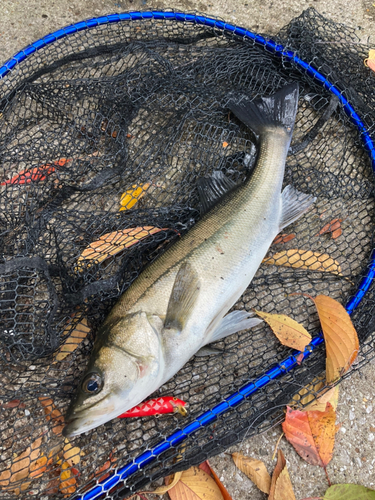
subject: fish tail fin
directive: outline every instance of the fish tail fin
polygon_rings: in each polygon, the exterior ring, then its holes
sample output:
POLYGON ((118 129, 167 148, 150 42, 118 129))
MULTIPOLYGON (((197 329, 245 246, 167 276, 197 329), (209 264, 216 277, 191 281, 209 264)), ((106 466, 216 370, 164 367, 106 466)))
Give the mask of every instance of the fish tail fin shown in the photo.
POLYGON ((228 103, 228 107, 235 115, 240 120, 256 134, 259 136, 263 134, 268 130, 281 127, 288 133, 290 137, 292 136, 294 124, 298 106, 299 86, 297 81, 284 87, 271 96, 265 97, 252 101, 246 96, 242 95, 235 98, 231 98, 228 103))

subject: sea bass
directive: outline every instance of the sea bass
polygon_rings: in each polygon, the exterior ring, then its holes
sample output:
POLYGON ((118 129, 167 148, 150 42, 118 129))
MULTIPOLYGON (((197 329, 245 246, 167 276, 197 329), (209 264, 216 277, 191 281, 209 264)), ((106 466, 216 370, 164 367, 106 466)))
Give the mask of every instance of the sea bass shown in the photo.
POLYGON ((284 227, 298 219, 316 201, 312 196, 298 192, 289 185, 281 192, 286 158, 292 135, 298 103, 298 84, 294 83, 283 88, 273 95, 252 101, 245 96, 230 98, 228 108, 259 137, 259 150, 257 161, 251 176, 238 187, 220 172, 198 183, 199 190, 205 213, 192 229, 142 272, 120 298, 100 328, 84 377, 68 410, 63 434, 68 437, 75 436, 101 425, 138 404, 176 374, 190 358, 206 345, 258 324, 260 320, 245 311, 236 311, 226 314, 249 285, 274 238, 284 227))

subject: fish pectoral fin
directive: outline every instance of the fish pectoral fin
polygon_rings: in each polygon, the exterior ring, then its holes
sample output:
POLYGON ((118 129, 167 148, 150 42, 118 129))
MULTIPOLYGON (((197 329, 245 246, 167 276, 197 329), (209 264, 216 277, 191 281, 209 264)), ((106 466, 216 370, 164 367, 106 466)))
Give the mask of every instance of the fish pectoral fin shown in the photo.
POLYGON ((227 193, 237 186, 237 184, 226 176, 220 171, 215 171, 210 178, 203 177, 197 180, 197 185, 200 202, 200 210, 202 215, 206 213, 227 193))
POLYGON ((281 195, 282 203, 282 208, 279 231, 281 230, 290 224, 294 222, 304 213, 305 213, 316 200, 316 198, 311 195, 300 192, 290 185, 286 186, 281 195))
POLYGON ((223 349, 212 348, 205 346, 201 348, 195 353, 195 356, 201 357, 205 357, 205 356, 222 354, 224 352, 223 349))
POLYGON ((207 343, 210 343, 218 341, 232 334, 239 332, 239 331, 251 328, 263 322, 260 318, 254 318, 252 312, 242 311, 236 310, 226 315, 221 321, 217 327, 214 331, 212 335, 210 335, 207 343))
POLYGON ((164 326, 167 329, 175 329, 178 331, 182 331, 197 299, 200 288, 200 281, 198 275, 195 270, 189 262, 185 262, 180 268, 176 276, 175 280, 169 301, 164 326))

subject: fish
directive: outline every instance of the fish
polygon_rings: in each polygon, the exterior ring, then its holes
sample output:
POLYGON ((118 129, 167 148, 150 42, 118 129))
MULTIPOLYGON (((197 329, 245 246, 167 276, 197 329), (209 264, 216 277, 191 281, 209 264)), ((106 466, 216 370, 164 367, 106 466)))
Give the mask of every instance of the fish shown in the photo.
POLYGON ((200 352, 207 354, 210 349, 207 345, 243 330, 256 326, 262 321, 245 310, 235 310, 227 314, 249 285, 277 234, 307 211, 316 200, 312 195, 299 192, 290 185, 282 189, 287 154, 291 140, 298 106, 299 88, 298 83, 291 83, 270 96, 252 100, 244 94, 227 96, 227 105, 230 111, 257 136, 259 151, 254 169, 244 182, 237 185, 220 171, 197 182, 202 208, 202 216, 190 230, 140 273, 130 286, 121 296, 99 328, 86 370, 67 411, 63 435, 70 438, 100 426, 140 403, 175 375, 192 357, 200 352))

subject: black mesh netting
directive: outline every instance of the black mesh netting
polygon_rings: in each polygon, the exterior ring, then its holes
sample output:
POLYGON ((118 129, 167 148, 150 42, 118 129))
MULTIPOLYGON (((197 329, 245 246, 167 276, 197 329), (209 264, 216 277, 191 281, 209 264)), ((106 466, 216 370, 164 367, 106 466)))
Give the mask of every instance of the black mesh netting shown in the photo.
MULTIPOLYGON (((372 168, 358 131, 344 111, 337 98, 288 58, 278 56, 249 40, 216 28, 161 19, 144 19, 106 24, 74 33, 36 51, 0 80, 0 258, 1 358, 0 498, 57 498, 89 490, 109 470, 104 467, 120 468, 144 452, 289 356, 292 351, 280 345, 266 325, 236 334, 217 345, 225 349, 222 356, 194 358, 157 393, 176 396, 188 403, 189 417, 176 415, 112 421, 76 438, 72 444, 85 454, 71 463, 63 440, 58 410, 64 413, 84 369, 98 326, 121 294, 145 267, 200 218, 197 179, 219 169, 236 182, 250 173, 256 145, 252 133, 228 112, 226 105, 231 92, 240 92, 254 97, 274 92, 289 82, 299 80, 301 92, 297 119, 284 182, 318 197, 312 210, 284 231, 295 238, 272 244, 268 256, 293 248, 307 251, 298 268, 263 264, 235 307, 290 314, 316 336, 319 332, 317 313, 311 301, 292 292, 325 293, 345 305, 368 270, 373 243, 374 198, 372 168), (124 250, 114 238, 126 229, 152 227, 162 229, 124 250), (59 361, 55 354, 75 328, 77 337, 87 335, 74 352, 59 361), (340 219, 342 232, 318 234, 328 222, 340 219), (121 194, 133 192, 133 206, 121 211, 121 194), (44 406, 52 400, 56 409, 46 416, 44 406)), ((322 345, 300 366, 272 382, 189 437, 183 444, 163 453, 104 497, 118 499, 157 478, 200 462, 242 439, 267 428, 282 419, 284 407, 298 391, 325 370, 325 353, 322 345)), ((283 29, 275 38, 327 77, 346 97, 374 138, 374 75, 363 63, 369 48, 358 43, 354 30, 335 24, 309 9, 283 29)), ((374 291, 371 287, 352 317, 362 343, 358 366, 373 357, 374 291)))

